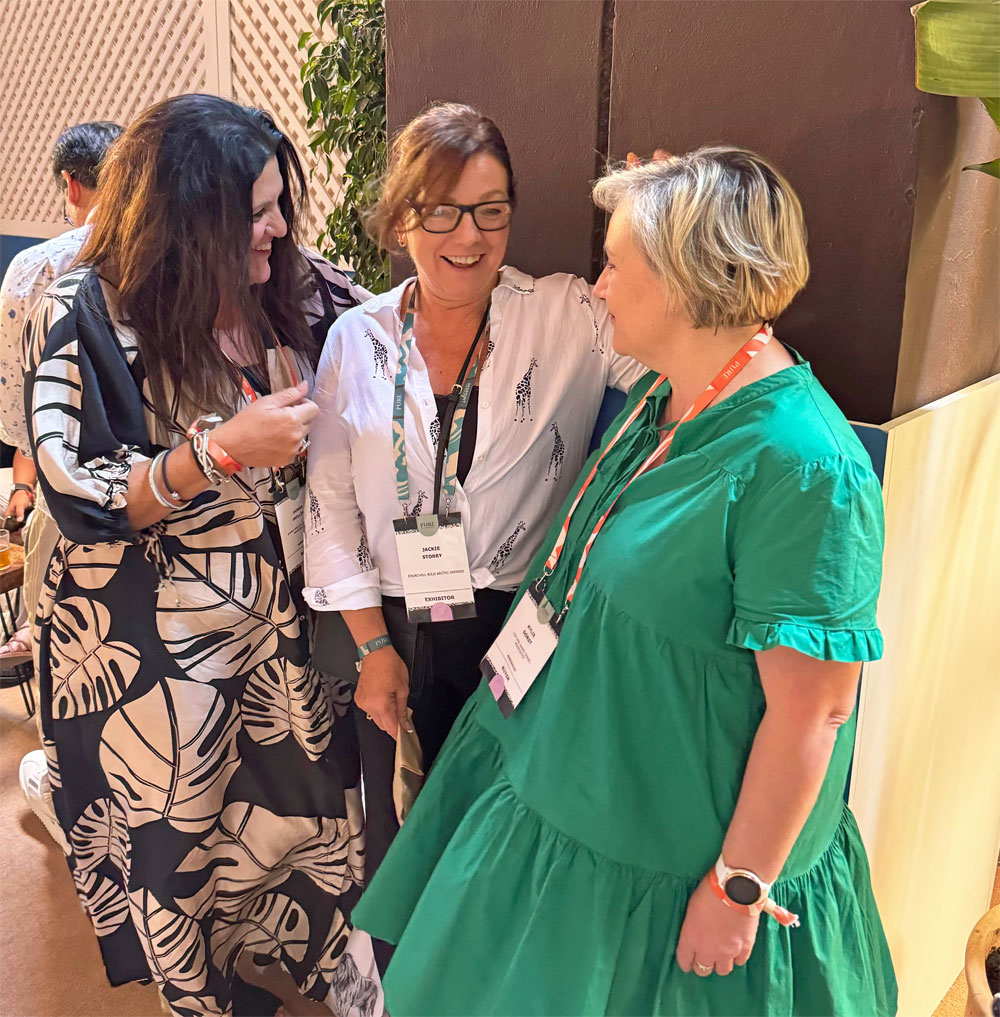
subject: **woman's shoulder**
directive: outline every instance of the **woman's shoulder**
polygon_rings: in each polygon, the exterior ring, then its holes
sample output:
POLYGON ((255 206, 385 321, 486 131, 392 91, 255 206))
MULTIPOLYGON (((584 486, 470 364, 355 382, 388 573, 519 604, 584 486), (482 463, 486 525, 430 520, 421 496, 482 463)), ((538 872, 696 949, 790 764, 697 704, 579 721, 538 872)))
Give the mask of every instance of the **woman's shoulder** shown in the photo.
POLYGON ((568 273, 555 273, 534 277, 512 266, 504 266, 501 270, 497 288, 524 299, 525 306, 542 305, 563 302, 580 306, 591 299, 591 287, 585 280, 578 276, 568 273))
POLYGON ((786 383, 777 385, 748 418, 749 430, 747 445, 751 455, 745 459, 755 487, 760 490, 783 480, 794 480, 804 486, 826 483, 862 489, 876 489, 879 485, 869 455, 847 418, 804 362, 789 370, 796 375, 786 383))

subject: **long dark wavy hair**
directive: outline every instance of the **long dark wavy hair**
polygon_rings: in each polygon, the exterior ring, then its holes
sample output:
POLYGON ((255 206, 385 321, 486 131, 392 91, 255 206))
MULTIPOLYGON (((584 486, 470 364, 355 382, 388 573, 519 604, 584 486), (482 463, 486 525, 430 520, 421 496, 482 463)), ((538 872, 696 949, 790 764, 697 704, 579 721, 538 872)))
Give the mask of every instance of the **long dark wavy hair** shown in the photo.
POLYGON ((303 301, 315 285, 307 262, 297 246, 296 228, 305 198, 305 179, 295 148, 267 113, 213 95, 191 94, 162 101, 141 113, 118 140, 100 170, 98 208, 91 233, 77 261, 92 265, 117 288, 122 322, 135 332, 147 376, 152 407, 158 418, 168 422, 182 405, 187 413, 236 408, 241 376, 212 335, 220 312, 243 325, 255 360, 264 361, 265 337, 272 329, 282 343, 315 363, 317 351, 302 310, 303 301), (276 157, 285 188, 278 203, 288 228, 286 236, 272 239, 269 281, 251 286, 249 271, 253 185, 272 156, 276 157))

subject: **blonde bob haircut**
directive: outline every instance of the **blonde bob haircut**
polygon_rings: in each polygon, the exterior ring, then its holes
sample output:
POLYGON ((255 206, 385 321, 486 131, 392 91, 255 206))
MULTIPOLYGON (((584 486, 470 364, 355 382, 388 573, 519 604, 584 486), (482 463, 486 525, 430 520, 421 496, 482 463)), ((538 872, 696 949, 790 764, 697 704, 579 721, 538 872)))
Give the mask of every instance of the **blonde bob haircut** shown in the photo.
POLYGON ((609 212, 620 209, 627 214, 632 242, 696 326, 714 330, 774 321, 805 285, 808 277, 807 236, 800 203, 788 181, 762 157, 746 149, 717 145, 637 167, 613 169, 593 186, 595 205, 609 212))

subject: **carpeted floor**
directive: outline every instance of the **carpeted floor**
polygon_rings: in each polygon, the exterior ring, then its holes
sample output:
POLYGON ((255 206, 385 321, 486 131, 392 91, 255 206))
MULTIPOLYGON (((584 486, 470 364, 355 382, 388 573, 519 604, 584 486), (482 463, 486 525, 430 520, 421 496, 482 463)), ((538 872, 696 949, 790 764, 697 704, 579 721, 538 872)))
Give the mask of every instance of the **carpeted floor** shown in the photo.
POLYGON ((107 982, 92 925, 80 907, 64 857, 29 808, 18 784, 18 765, 23 754, 39 747, 34 720, 26 717, 19 689, 0 690, 0 917, 0 1017, 160 1017, 159 997, 153 987, 134 984, 113 989, 107 982))

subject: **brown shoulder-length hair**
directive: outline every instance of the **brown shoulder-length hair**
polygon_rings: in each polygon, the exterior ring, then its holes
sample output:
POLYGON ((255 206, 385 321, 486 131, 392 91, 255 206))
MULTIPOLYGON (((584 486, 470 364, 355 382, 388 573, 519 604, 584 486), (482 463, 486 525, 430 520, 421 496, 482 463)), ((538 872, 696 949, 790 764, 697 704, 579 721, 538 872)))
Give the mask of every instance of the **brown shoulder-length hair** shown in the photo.
POLYGON ((365 224, 369 233, 383 250, 401 250, 395 235, 396 227, 412 228, 416 221, 413 209, 431 200, 440 200, 459 178, 466 163, 473 156, 482 152, 492 155, 504 166, 508 177, 508 196, 513 205, 516 198, 514 177, 507 145, 500 130, 492 120, 470 106, 454 103, 434 103, 414 118, 394 136, 389 153, 387 169, 382 179, 379 200, 365 215, 365 224))
POLYGON ((153 411, 166 422, 181 408, 193 413, 235 409, 240 383, 239 372, 221 350, 213 334, 221 306, 227 318, 242 323, 262 362, 266 336, 272 329, 282 343, 315 361, 314 343, 301 307, 312 285, 308 265, 297 245, 296 226, 305 196, 304 174, 294 148, 267 113, 214 96, 194 94, 167 99, 142 112, 117 141, 99 172, 99 202, 91 233, 77 261, 92 265, 117 288, 121 321, 134 331, 148 379, 153 411), (253 185, 272 156, 276 157, 284 185, 279 205, 289 231, 272 240, 269 281, 251 286, 249 272, 253 185))

